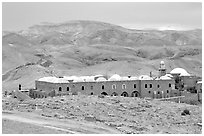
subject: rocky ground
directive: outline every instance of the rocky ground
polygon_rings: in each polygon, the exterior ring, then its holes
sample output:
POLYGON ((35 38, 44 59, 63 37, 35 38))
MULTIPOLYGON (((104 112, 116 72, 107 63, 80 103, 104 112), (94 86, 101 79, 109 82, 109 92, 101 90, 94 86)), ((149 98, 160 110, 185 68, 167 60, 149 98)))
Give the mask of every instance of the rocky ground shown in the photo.
POLYGON ((50 119, 54 119, 66 121, 67 120, 71 120, 77 123, 77 122, 94 123, 97 127, 97 124, 105 125, 106 126, 121 133, 148 134, 160 133, 183 134, 198 134, 202 133, 202 125, 200 125, 202 122, 202 106, 191 105, 166 101, 148 100, 137 98, 115 97, 106 96, 104 97, 96 96, 74 95, 69 95, 67 96, 60 96, 52 98, 34 99, 20 102, 15 99, 11 98, 3 98, 2 105, 3 111, 17 111, 22 113, 26 113, 33 114, 50 119), (182 115, 182 112, 186 109, 190 111, 190 115, 182 115))

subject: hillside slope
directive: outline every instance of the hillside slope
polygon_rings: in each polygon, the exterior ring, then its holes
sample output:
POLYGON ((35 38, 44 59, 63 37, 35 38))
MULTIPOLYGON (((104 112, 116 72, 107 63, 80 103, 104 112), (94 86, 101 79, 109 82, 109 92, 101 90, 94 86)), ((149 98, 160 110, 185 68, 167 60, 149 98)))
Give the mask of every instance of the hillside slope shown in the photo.
POLYGON ((174 67, 181 67, 187 70, 191 74, 201 76, 202 68, 202 30, 180 31, 168 31, 146 30, 132 30, 106 23, 93 21, 71 21, 66 23, 47 25, 38 25, 30 27, 28 30, 23 30, 19 32, 5 32, 2 38, 2 55, 3 89, 17 89, 17 84, 21 83, 26 88, 34 87, 34 80, 44 76, 84 75, 105 74, 110 75, 117 73, 125 76, 128 75, 134 75, 138 76, 142 74, 148 74, 151 70, 155 76, 156 75, 161 60, 164 60, 169 73, 174 67))

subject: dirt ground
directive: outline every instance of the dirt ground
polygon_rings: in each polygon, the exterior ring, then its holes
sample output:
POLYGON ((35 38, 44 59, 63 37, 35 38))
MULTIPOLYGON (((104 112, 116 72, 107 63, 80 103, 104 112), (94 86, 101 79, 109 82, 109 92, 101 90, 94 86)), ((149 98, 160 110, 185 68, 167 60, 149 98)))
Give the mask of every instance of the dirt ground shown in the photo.
POLYGON ((104 97, 79 95, 70 95, 66 96, 60 96, 52 98, 34 99, 20 102, 12 98, 3 98, 2 104, 3 112, 2 116, 3 121, 2 127, 3 133, 36 133, 46 133, 46 129, 53 129, 48 133, 83 133, 88 134, 97 133, 104 133, 108 134, 115 133, 130 134, 128 133, 139 134, 154 134, 158 133, 167 134, 167 133, 174 134, 201 134, 202 132, 202 111, 202 107, 200 106, 165 101, 149 100, 127 97, 114 97, 106 96, 104 97), (31 127, 27 131, 23 131, 23 126, 17 124, 20 123, 29 123, 31 127), (190 115, 180 115, 186 109, 190 111, 190 115), (11 132, 15 125, 18 126, 18 131, 14 130, 11 132), (41 130, 39 127, 46 128, 41 130))
POLYGON ((19 121, 15 121, 7 119, 3 119, 2 122, 2 129, 3 127, 2 132, 4 134, 54 134, 52 133, 57 134, 64 133, 64 131, 61 131, 53 129, 40 126, 29 124, 31 123, 24 123, 19 121), (22 129, 23 128, 25 129, 22 129))

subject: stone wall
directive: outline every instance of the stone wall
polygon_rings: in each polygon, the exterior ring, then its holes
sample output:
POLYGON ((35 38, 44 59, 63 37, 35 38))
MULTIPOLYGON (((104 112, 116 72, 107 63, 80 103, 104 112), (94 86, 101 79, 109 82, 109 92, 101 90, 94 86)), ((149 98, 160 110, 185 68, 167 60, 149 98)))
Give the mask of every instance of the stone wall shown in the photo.
POLYGON ((87 95, 102 95, 100 94, 109 95, 117 95, 122 96, 120 95, 131 97, 137 97, 164 98, 172 96, 173 96, 172 91, 173 88, 174 90, 175 84, 174 80, 128 80, 126 81, 113 81, 93 82, 82 82, 62 83, 50 83, 41 81, 37 81, 35 82, 36 86, 36 90, 31 93, 36 93, 31 95, 35 97, 37 96, 46 95, 46 97, 50 95, 54 92, 54 95, 78 94, 79 93, 87 95), (46 93, 43 92, 48 92, 46 93))

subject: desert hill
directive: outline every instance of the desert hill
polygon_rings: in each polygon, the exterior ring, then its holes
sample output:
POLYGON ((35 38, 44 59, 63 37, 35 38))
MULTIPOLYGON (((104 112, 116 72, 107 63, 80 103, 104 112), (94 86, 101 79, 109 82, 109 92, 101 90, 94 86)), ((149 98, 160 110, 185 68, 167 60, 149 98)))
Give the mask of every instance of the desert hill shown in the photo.
POLYGON ((142 74, 148 74, 151 70, 155 76, 156 75, 160 60, 164 60, 169 73, 174 67, 181 67, 187 70, 191 74, 201 76, 202 68, 202 30, 176 31, 141 30, 133 30, 106 23, 93 21, 71 21, 66 23, 56 24, 48 24, 36 25, 24 30, 17 32, 4 32, 2 39, 2 57, 3 89, 16 89, 18 84, 21 83, 23 87, 27 88, 34 87, 34 80, 44 76, 55 75, 53 76, 76 75, 86 75, 103 74, 110 75, 117 73, 124 76, 131 75, 138 76, 142 74))

